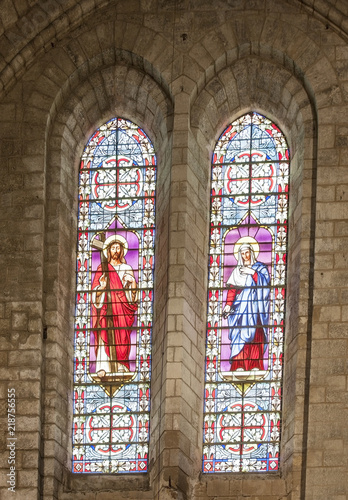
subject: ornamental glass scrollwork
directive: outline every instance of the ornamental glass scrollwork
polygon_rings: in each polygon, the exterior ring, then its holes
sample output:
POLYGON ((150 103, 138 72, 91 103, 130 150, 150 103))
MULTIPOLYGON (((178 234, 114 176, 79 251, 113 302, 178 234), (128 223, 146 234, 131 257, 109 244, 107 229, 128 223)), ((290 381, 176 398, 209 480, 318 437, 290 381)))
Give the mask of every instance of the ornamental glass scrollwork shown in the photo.
POLYGON ((88 142, 82 155, 79 173, 77 267, 77 284, 75 318, 73 446, 73 473, 122 473, 147 472, 148 466, 151 354, 151 341, 153 317, 156 158, 152 144, 145 132, 135 124, 122 118, 113 118, 96 130, 88 142))
POLYGON ((280 445, 282 372, 286 283, 288 200, 289 150, 282 132, 272 121, 257 113, 248 113, 230 124, 219 138, 214 152, 211 173, 211 193, 208 302, 205 375, 203 472, 273 472, 279 470, 279 449, 280 445))

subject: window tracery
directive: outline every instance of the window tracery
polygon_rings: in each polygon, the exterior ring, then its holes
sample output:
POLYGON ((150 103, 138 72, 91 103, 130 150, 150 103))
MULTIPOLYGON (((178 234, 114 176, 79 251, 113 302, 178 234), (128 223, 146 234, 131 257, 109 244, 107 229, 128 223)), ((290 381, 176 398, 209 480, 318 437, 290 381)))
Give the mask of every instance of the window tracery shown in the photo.
POLYGON ((279 454, 281 414, 282 367, 285 306, 288 201, 289 151, 284 136, 274 123, 257 113, 248 113, 230 124, 219 138, 214 151, 211 174, 211 209, 209 261, 208 308, 206 348, 206 374, 205 378, 203 471, 208 473, 217 472, 248 472, 277 471, 279 467, 279 454))
POLYGON ((147 472, 148 461, 151 353, 151 339, 153 316, 153 292, 155 217, 156 158, 151 142, 143 130, 130 121, 120 118, 113 118, 98 129, 89 140, 81 158, 79 178, 78 246, 77 255, 77 283, 75 329, 73 447, 73 472, 110 473, 147 472))

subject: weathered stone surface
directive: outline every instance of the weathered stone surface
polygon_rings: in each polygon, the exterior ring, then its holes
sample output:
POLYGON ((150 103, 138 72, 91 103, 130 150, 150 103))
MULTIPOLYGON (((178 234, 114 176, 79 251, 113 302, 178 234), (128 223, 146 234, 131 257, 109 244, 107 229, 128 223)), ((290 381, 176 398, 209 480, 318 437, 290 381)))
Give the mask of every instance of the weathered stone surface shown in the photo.
MULTIPOLYGON (((281 2, 274 0, 197 1, 132 0, 115 2, 108 0, 4 0, 0 6, 0 258, 2 285, 0 293, 0 338, 1 456, 6 455, 7 388, 16 388, 18 445, 16 498, 50 500, 167 499, 190 500, 347 500, 347 451, 348 245, 348 44, 348 11, 346 2, 329 0, 281 2), (215 142, 227 124, 250 109, 267 115, 283 129, 290 146, 292 161, 289 226, 288 279, 281 476, 201 476, 203 394, 209 225, 210 161, 215 142), (87 139, 98 126, 116 114, 140 123, 152 139, 158 156, 158 179, 154 347, 153 351, 150 462, 150 471, 147 477, 71 476, 70 469, 72 358, 78 162, 87 139)), ((1 458, 0 498, 14 498, 5 482, 8 464, 1 458)))

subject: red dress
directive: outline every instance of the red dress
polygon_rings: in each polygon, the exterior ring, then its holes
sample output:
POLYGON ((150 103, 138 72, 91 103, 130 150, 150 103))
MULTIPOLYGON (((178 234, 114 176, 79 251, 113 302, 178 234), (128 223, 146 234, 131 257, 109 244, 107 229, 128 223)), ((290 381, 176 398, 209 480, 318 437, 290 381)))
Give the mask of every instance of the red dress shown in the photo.
MULTIPOLYGON (((253 340, 245 343, 241 351, 237 355, 232 358, 231 367, 231 371, 234 371, 240 368, 246 371, 250 371, 254 368, 264 370, 263 355, 264 355, 265 337, 264 331, 262 327, 260 317, 258 316, 257 322, 260 326, 256 330, 253 340)), ((241 291, 241 289, 233 288, 231 287, 228 291, 226 304, 233 308, 233 303, 236 297, 241 291)), ((256 271, 252 277, 257 284, 257 273, 256 271)))

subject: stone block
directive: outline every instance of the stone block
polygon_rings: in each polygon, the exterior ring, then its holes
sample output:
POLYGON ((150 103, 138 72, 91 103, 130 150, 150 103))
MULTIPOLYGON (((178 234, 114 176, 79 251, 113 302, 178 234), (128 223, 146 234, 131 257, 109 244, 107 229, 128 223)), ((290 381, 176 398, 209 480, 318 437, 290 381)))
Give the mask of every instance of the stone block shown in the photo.
POLYGON ((29 366, 40 366, 42 359, 40 351, 36 350, 20 350, 14 351, 9 353, 9 366, 22 366, 20 367, 29 366))
POLYGON ((24 488, 34 488, 38 486, 39 477, 38 476, 38 471, 34 469, 32 470, 27 470, 29 471, 22 470, 18 471, 17 479, 18 481, 18 490, 20 491, 24 488))
MULTIPOLYGON (((36 500, 37 498, 38 492, 38 488, 22 488, 20 489, 16 489, 15 493, 16 497, 16 500, 36 500)), ((2 500, 13 500, 13 492, 8 490, 0 490, 1 492, 1 496, 2 500)))
POLYGON ((215 479, 207 482, 207 492, 208 496, 228 496, 230 492, 230 483, 228 479, 222 478, 221 479, 217 478, 215 479))

